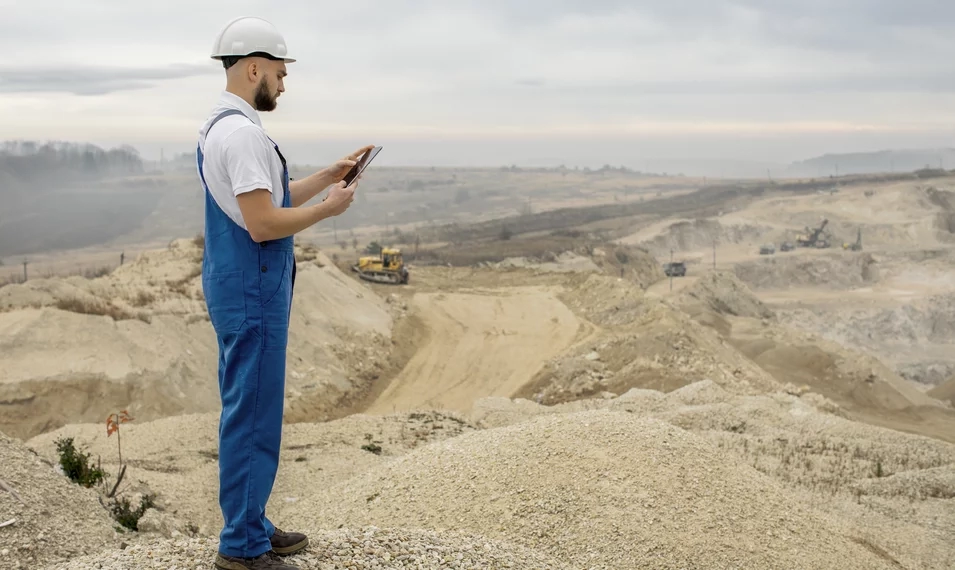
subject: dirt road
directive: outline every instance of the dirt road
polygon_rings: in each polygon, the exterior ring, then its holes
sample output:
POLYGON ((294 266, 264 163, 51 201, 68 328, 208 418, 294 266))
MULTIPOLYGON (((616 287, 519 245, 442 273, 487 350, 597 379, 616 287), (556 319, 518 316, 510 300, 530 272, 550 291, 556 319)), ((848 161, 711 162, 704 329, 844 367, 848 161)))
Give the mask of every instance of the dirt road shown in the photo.
POLYGON ((375 414, 434 408, 468 411, 476 399, 487 396, 509 396, 530 380, 546 360, 558 354, 575 340, 580 324, 576 316, 547 289, 531 287, 471 293, 418 293, 412 301, 426 329, 424 344, 401 372, 365 412, 375 414))

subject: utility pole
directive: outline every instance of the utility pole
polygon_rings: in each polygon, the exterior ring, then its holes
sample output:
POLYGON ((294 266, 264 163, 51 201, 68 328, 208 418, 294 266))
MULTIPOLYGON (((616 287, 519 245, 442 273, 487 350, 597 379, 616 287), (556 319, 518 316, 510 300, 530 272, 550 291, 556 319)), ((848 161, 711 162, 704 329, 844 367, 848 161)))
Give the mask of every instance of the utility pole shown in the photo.
POLYGON ((714 272, 716 269, 716 241, 714 238, 713 245, 713 266, 714 272))
POLYGON ((669 288, 672 293, 673 273, 672 265, 673 261, 673 250, 671 247, 670 252, 670 271, 669 288))
POLYGON ((23 262, 24 274, 23 272, 24 277, 23 278, 24 282, 26 282, 28 278, 28 274, 27 270, 28 260, 25 259, 23 262))

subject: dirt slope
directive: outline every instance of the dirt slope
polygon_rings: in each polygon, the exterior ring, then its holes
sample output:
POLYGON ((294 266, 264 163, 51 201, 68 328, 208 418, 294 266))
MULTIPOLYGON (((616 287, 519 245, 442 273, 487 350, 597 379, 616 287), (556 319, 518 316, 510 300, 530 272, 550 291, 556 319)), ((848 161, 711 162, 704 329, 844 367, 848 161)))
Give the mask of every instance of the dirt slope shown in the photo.
POLYGON ((59 466, 43 460, 19 441, 0 433, 0 500, 0 524, 13 520, 11 525, 0 528, 0 568, 14 570, 34 568, 41 564, 65 561, 73 557, 96 552, 106 547, 118 545, 118 538, 113 529, 115 522, 97 500, 95 492, 75 484, 54 469, 59 466))
MULTIPOLYGON (((149 252, 102 278, 39 279, 0 288, 0 428, 15 436, 24 438, 70 422, 101 422, 109 414, 125 407, 138 419, 216 410, 220 404, 216 380, 217 348, 214 333, 206 315, 199 276, 202 251, 190 240, 179 240, 165 250, 149 252)), ((290 338, 287 384, 295 412, 315 419, 334 413, 340 397, 369 382, 388 364, 378 357, 384 346, 389 348, 392 314, 384 301, 354 280, 346 277, 319 252, 300 250, 290 338)))
POLYGON ((929 391, 927 395, 940 400, 949 402, 955 407, 955 377, 929 391))
POLYGON ((399 375, 394 378, 368 409, 367 413, 387 413, 418 408, 435 408, 467 411, 477 398, 484 396, 510 396, 528 382, 546 360, 559 353, 575 339, 580 325, 574 314, 556 298, 553 291, 541 288, 516 288, 493 291, 478 291, 471 293, 422 293, 415 295, 412 302, 426 335, 426 340, 399 375))

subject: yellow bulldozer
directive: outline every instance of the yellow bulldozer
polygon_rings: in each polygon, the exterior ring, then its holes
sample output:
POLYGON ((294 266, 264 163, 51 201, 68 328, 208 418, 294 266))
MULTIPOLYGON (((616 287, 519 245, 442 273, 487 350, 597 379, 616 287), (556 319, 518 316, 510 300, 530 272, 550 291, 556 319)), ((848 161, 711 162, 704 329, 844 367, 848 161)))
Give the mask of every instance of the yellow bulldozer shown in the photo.
POLYGON ((382 248, 377 255, 365 256, 360 257, 358 263, 352 266, 352 270, 356 272, 361 279, 373 282, 389 284, 407 284, 409 279, 409 273, 404 263, 401 251, 395 248, 382 248))

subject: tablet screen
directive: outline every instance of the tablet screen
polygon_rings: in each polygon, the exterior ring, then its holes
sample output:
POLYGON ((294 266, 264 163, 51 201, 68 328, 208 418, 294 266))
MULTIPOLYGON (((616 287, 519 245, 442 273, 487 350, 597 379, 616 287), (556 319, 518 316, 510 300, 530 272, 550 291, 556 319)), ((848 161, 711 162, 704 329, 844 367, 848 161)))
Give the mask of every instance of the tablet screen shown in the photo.
POLYGON ((360 175, 367 166, 375 157, 381 149, 381 146, 377 146, 365 153, 358 161, 354 167, 348 172, 344 178, 346 183, 346 187, 350 185, 357 176, 360 175))

